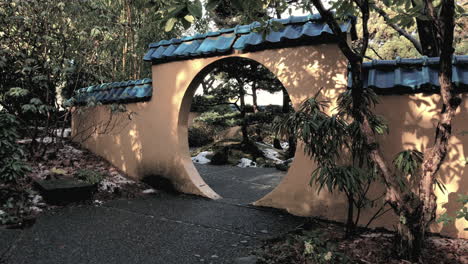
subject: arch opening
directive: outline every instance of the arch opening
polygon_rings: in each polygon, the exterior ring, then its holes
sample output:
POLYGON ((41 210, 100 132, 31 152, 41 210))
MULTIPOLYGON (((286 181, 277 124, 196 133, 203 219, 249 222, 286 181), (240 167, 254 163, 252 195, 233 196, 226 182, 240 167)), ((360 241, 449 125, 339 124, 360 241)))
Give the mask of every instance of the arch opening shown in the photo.
POLYGON ((277 117, 294 111, 288 94, 285 87, 270 70, 255 60, 239 57, 228 57, 216 61, 204 67, 191 82, 184 96, 180 113, 179 126, 182 138, 180 142, 187 146, 186 150, 191 156, 194 167, 205 183, 221 197, 234 200, 241 203, 253 203, 271 192, 281 181, 286 175, 287 171, 293 160, 295 153, 295 138, 279 138, 276 134, 273 127, 273 120, 277 117))

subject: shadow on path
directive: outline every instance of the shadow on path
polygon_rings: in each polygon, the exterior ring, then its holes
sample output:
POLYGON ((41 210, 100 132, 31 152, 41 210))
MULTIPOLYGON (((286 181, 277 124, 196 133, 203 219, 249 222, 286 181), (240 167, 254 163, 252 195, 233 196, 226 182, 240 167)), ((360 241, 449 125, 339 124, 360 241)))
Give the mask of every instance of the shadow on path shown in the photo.
POLYGON ((227 202, 231 202, 239 204, 248 204, 256 201, 263 197, 275 188, 286 174, 286 173, 273 168, 241 168, 233 166, 220 166, 195 164, 201 176, 212 189, 224 198, 223 200, 227 202))

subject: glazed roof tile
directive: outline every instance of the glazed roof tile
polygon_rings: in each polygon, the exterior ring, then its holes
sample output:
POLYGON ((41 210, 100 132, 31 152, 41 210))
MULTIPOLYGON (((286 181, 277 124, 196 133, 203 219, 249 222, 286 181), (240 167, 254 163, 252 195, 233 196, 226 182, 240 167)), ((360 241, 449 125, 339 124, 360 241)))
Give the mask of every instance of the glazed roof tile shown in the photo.
MULTIPOLYGON (((285 26, 279 31, 271 30, 267 33, 265 39, 256 29, 260 28, 262 23, 256 22, 246 25, 239 25, 233 28, 224 29, 214 32, 209 32, 205 34, 197 34, 193 36, 182 37, 181 39, 162 40, 149 45, 149 49, 144 57, 144 61, 151 61, 154 63, 163 63, 177 60, 218 55, 229 53, 235 50, 248 51, 284 47, 292 45, 311 45, 333 40, 333 34, 331 30, 318 13, 306 16, 294 16, 284 19, 273 19, 268 22, 277 21, 285 26)), ((343 33, 349 33, 355 38, 355 17, 350 17, 340 25, 343 33)))

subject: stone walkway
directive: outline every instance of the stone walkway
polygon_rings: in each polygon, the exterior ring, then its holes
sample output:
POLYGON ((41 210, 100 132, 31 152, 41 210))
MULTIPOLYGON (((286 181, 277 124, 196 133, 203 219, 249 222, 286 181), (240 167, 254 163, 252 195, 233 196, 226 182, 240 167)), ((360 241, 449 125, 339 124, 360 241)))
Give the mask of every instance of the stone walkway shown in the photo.
POLYGON ((93 206, 68 207, 44 213, 31 228, 23 230, 12 230, 0 229, 0 263, 105 263, 189 263, 232 263, 237 258, 249 255, 251 250, 260 243, 261 239, 278 235, 300 225, 303 219, 271 209, 253 207, 246 204, 254 201, 270 191, 279 181, 284 174, 272 169, 263 169, 204 166, 199 165, 199 170, 203 177, 224 199, 215 201, 188 195, 177 195, 161 193, 138 199, 110 201, 99 207, 93 206))

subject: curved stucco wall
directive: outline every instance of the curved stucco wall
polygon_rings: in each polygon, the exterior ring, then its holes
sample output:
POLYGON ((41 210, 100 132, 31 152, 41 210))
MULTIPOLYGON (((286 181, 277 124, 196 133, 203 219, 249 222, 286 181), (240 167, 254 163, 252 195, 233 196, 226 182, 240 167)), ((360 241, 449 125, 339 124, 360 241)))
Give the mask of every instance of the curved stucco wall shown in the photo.
MULTIPOLYGON (((108 124, 109 111, 102 107, 87 110, 73 116, 73 130, 77 142, 88 134, 92 134, 82 145, 108 160, 132 177, 138 179, 154 175, 170 178, 181 191, 215 199, 220 198, 200 177, 189 156, 187 133, 190 105, 199 81, 210 69, 214 62, 222 63, 222 59, 235 56, 253 59, 262 64, 275 74, 287 89, 295 108, 305 99, 314 95, 322 87, 322 95, 332 102, 332 107, 337 95, 345 89, 346 77, 346 61, 336 45, 326 44, 313 46, 289 48, 172 62, 152 66, 153 80, 153 96, 150 102, 127 104, 127 110, 134 112, 131 119, 124 115, 118 115, 108 124), (96 127, 99 129, 91 129, 84 133, 80 130, 96 127)), ((438 101, 438 95, 427 96, 421 95, 384 96, 377 110, 389 120, 390 134, 380 138, 386 158, 391 161, 395 154, 404 148, 415 147, 421 150, 432 140, 437 114, 435 105, 438 101)), ((318 216, 338 221, 344 221, 346 214, 346 204, 344 196, 323 191, 317 194, 315 186, 309 186, 310 174, 315 167, 314 163, 298 149, 293 164, 286 176, 276 189, 254 204, 261 206, 267 206, 285 209, 293 214, 307 216, 318 216)), ((462 130, 468 130, 468 124, 461 121, 467 119, 465 104, 455 123, 455 135, 450 141, 455 144, 451 147, 450 154, 440 173, 443 182, 447 184, 448 194, 438 193, 439 213, 453 210, 458 206, 455 202, 457 193, 465 193, 468 185, 466 181, 463 142, 468 140, 456 133, 462 130)), ((440 231, 444 234, 457 237, 468 237, 467 232, 462 230, 467 224, 458 220, 453 226, 443 227, 434 225, 433 231, 440 231)), ((389 213, 375 222, 374 225, 392 229, 397 219, 389 213)), ((371 209, 363 212, 361 224, 365 224, 376 209, 371 209)), ((383 186, 375 185, 370 196, 377 197, 382 194, 383 186)))

